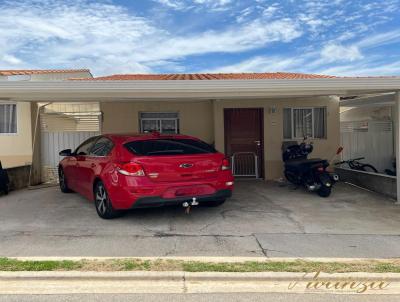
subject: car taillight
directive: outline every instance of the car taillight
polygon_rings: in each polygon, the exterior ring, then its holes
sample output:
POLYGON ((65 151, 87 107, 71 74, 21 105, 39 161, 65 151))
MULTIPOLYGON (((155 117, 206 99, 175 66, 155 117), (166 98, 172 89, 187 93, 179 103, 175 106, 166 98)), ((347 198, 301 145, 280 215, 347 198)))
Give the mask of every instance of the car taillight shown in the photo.
POLYGON ((221 170, 229 170, 230 168, 230 163, 228 159, 226 158, 224 158, 222 162, 221 170))
POLYGON ((324 167, 320 166, 322 167, 318 167, 317 170, 320 172, 324 172, 324 167))
POLYGON ((126 163, 122 163, 117 166, 117 171, 122 174, 124 175, 131 176, 145 176, 145 173, 142 166, 138 163, 133 162, 130 162, 126 163))

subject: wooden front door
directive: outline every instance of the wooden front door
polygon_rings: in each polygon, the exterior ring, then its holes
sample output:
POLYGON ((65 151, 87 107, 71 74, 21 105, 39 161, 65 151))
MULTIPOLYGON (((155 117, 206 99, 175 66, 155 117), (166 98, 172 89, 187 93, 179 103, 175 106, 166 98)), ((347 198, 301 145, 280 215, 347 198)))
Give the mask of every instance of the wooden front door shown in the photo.
POLYGON ((234 109, 224 109, 224 116, 225 140, 225 152, 227 156, 237 155, 238 163, 235 162, 240 171, 245 171, 238 174, 244 176, 249 171, 254 171, 254 161, 251 160, 251 153, 257 154, 257 171, 259 177, 263 177, 263 108, 236 108, 234 109))

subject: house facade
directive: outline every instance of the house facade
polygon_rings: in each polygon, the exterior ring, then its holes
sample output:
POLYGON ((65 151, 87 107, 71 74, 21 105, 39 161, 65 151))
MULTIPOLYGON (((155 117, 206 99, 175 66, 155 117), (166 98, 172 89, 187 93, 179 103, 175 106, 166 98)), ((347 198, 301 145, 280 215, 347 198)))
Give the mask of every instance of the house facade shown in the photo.
POLYGON ((246 152, 253 153, 257 156, 259 168, 258 174, 260 178, 271 179, 276 179, 283 176, 283 167, 281 146, 284 140, 301 140, 305 135, 314 142, 314 147, 313 157, 331 158, 340 144, 339 127, 339 97, 330 96, 326 97, 280 99, 244 100, 229 101, 225 100, 206 100, 186 102, 145 101, 109 103, 105 102, 100 104, 100 109, 103 115, 102 126, 102 133, 118 133, 159 131, 163 133, 180 133, 198 137, 210 144, 214 144, 217 150, 226 153, 230 158, 238 153, 246 152))
MULTIPOLYGON (((29 165, 32 161, 32 144, 34 139, 33 135, 35 126, 32 126, 31 107, 31 103, 27 102, 16 102, 12 100, 0 99, 0 159, 4 168, 9 168, 29 165)), ((91 77, 90 71, 85 69, 80 70, 0 70, 0 82, 4 82, 53 81, 60 81, 75 77, 91 77)))
MULTIPOLYGON (((165 134, 178 133, 195 136, 211 144, 232 159, 235 175, 262 178, 268 180, 280 179, 283 175, 282 144, 287 141, 301 141, 305 136, 314 142, 314 152, 311 156, 332 159, 340 143, 340 98, 350 98, 378 94, 393 93, 396 107, 399 101, 400 79, 395 77, 344 78, 316 75, 289 73, 249 73, 245 74, 215 74, 117 75, 97 78, 72 76, 66 80, 50 81, 0 81, 0 98, 12 102, 31 102, 33 157, 30 184, 41 183, 42 160, 48 158, 43 147, 56 146, 54 142, 43 143, 38 138, 53 125, 61 138, 69 130, 61 127, 82 118, 58 109, 56 114, 68 123, 63 124, 53 120, 54 116, 48 116, 44 125, 41 113, 49 114, 55 107, 62 108, 63 104, 78 104, 95 103, 99 105, 97 113, 99 133, 132 133, 157 131, 165 134)), ((52 149, 56 156, 61 146, 74 147, 71 142, 58 140, 59 147, 52 149)), ((397 130, 397 112, 394 118, 397 130)), ((53 166, 58 162, 55 156, 53 166)))
MULTIPOLYGON (((220 151, 231 157, 233 162, 237 167, 236 175, 249 175, 270 180, 279 178, 283 176, 283 167, 281 146, 284 141, 300 141, 306 136, 314 142, 315 150, 313 156, 318 157, 331 158, 335 153, 340 143, 339 124, 339 97, 335 96, 305 97, 298 96, 289 98, 281 97, 250 98, 242 97, 232 100, 203 98, 205 99, 153 100, 147 100, 131 102, 100 102, 100 108, 102 115, 102 133, 124 133, 131 132, 135 133, 157 131, 161 133, 179 133, 195 136, 214 146, 220 151)), ((322 76, 286 73, 260 73, 258 74, 222 74, 160 75, 117 75, 92 79, 96 81, 170 81, 189 81, 193 80, 214 81, 232 79, 239 81, 249 79, 288 79, 327 78, 322 76)))

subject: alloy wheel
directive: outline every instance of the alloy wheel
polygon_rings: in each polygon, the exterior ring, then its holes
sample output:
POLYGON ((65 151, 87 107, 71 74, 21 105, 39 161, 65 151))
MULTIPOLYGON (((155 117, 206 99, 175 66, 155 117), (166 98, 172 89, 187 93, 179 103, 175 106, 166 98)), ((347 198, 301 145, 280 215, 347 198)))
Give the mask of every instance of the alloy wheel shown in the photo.
POLYGON ((108 198, 107 193, 103 185, 101 184, 97 186, 96 195, 96 205, 97 209, 100 214, 105 215, 107 210, 108 202, 108 198))

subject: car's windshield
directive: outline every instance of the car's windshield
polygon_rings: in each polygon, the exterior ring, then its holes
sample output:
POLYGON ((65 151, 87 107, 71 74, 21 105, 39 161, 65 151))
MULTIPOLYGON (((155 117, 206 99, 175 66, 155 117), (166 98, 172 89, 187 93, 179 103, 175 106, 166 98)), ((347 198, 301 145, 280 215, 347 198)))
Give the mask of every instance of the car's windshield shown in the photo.
POLYGON ((216 153, 217 151, 210 145, 204 142, 196 140, 190 139, 177 139, 156 139, 135 141, 125 144, 126 148, 133 153, 138 155, 149 156, 174 155, 186 155, 195 154, 216 153))

